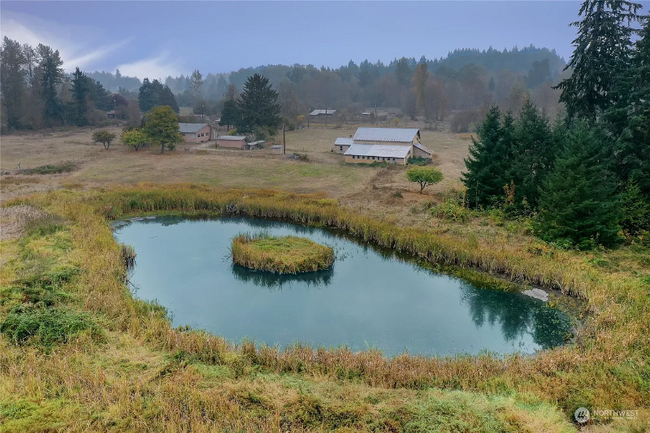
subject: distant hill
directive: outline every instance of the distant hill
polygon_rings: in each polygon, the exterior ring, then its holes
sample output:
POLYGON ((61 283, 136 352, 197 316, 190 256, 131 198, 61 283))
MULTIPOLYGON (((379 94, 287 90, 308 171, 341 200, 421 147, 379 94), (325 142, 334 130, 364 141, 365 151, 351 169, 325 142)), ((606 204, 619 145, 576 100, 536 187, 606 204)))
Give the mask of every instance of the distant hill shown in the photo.
MULTIPOLYGON (((386 64, 380 61, 373 63, 366 60, 358 64, 352 61, 338 68, 318 68, 312 65, 267 65, 244 68, 225 74, 204 73, 204 90, 208 98, 218 98, 222 96, 224 80, 235 85, 240 89, 247 78, 254 73, 259 73, 268 77, 273 84, 278 84, 287 77, 297 83, 304 74, 312 74, 319 71, 326 71, 338 74, 343 81, 355 76, 362 87, 380 77, 396 70, 398 58, 386 64)), ((557 77, 567 63, 555 51, 547 48, 530 47, 499 50, 491 48, 484 50, 466 48, 453 50, 446 57, 430 60, 423 57, 418 60, 411 58, 407 59, 412 69, 419 63, 427 62, 430 72, 434 72, 442 66, 458 70, 469 64, 481 66, 491 73, 507 70, 517 73, 524 74, 532 68, 533 62, 548 60, 551 75, 557 77)), ((142 82, 137 78, 120 75, 118 70, 115 74, 108 72, 91 72, 85 74, 96 80, 109 90, 116 92, 121 88, 130 91, 137 91, 142 82)), ((189 90, 189 76, 168 77, 165 81, 176 95, 189 90)))

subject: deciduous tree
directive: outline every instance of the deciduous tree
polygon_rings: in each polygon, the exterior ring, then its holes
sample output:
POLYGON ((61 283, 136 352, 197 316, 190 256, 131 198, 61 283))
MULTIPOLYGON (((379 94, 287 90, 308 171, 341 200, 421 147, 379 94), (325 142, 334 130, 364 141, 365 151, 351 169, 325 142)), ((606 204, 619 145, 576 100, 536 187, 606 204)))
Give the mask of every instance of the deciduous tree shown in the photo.
POLYGON ((116 138, 116 134, 112 133, 107 130, 103 129, 94 132, 92 136, 93 142, 98 143, 96 142, 102 143, 105 149, 108 150, 112 141, 116 138))
POLYGON ((415 167, 407 169, 407 177, 409 181, 420 184, 420 194, 422 194, 425 187, 429 185, 435 184, 441 182, 444 178, 442 173, 438 169, 431 167, 415 167))
POLYGON ((153 108, 146 115, 144 130, 152 144, 161 145, 161 154, 164 153, 165 148, 174 149, 175 145, 183 141, 183 137, 180 133, 179 128, 178 118, 170 106, 158 106, 153 108))

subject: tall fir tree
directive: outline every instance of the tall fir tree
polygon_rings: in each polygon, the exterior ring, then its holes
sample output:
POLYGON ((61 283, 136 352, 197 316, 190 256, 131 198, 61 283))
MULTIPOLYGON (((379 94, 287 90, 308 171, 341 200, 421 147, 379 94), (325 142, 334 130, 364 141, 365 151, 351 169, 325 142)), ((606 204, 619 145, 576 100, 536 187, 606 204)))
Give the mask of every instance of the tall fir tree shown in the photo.
POLYGON ((544 240, 577 246, 582 249, 588 249, 598 245, 611 246, 617 243, 620 229, 618 222, 620 217, 619 206, 619 198, 616 192, 616 180, 609 168, 610 163, 603 149, 603 141, 600 131, 590 126, 584 121, 579 121, 569 133, 567 144, 562 150, 551 173, 545 181, 540 191, 539 210, 534 225, 536 233, 544 240))
POLYGON ((144 78, 141 86, 139 90, 138 99, 140 109, 142 113, 146 113, 152 109, 156 105, 157 97, 150 81, 148 78, 144 78))
POLYGON ((612 97, 610 93, 615 82, 613 78, 621 76, 628 66, 632 51, 632 36, 634 32, 630 24, 638 18, 637 11, 641 8, 640 4, 625 0, 585 0, 579 11, 582 20, 571 24, 578 27, 578 36, 573 42, 575 50, 566 69, 572 69, 572 75, 558 84, 557 88, 561 89, 560 101, 566 105, 568 119, 578 118, 594 121, 610 106, 612 97))
POLYGON ((515 134, 516 149, 511 166, 508 170, 510 179, 515 183, 515 201, 518 207, 528 206, 532 209, 537 207, 540 186, 552 168, 555 158, 554 144, 548 120, 535 106, 530 99, 526 99, 516 123, 515 134))
POLYGON ((82 126, 88 124, 87 113, 88 109, 87 104, 87 99, 89 92, 88 79, 77 66, 73 74, 72 83, 72 91, 74 111, 75 121, 75 125, 82 126))
POLYGON ((472 136, 472 143, 469 148, 469 156, 464 160, 467 171, 462 173, 462 181, 466 187, 468 204, 473 207, 485 207, 493 205, 500 201, 505 195, 504 187, 511 182, 508 176, 508 168, 511 163, 514 134, 514 121, 511 115, 507 113, 502 124, 501 119, 501 113, 498 107, 492 106, 488 112, 484 121, 477 131, 477 140, 472 136))
POLYGON ((2 48, 0 51, 0 74, 2 78, 0 81, 0 88, 2 95, 2 100, 6 108, 6 115, 7 127, 10 129, 16 129, 20 128, 21 124, 20 120, 24 112, 24 100, 27 93, 26 80, 26 76, 24 66, 28 63, 21 46, 19 42, 12 40, 5 36, 3 39, 2 48))
POLYGON ((641 38, 637 41, 628 72, 618 78, 614 94, 615 102, 605 115, 605 124, 611 135, 611 139, 615 144, 613 152, 621 189, 631 182, 635 183, 639 188, 645 200, 650 201, 650 27, 650 15, 642 18, 643 27, 640 33, 641 38))
POLYGON ((258 74, 254 74, 247 79, 238 102, 239 118, 238 116, 236 127, 239 132, 252 132, 256 127, 267 128, 271 134, 275 134, 281 123, 280 112, 280 106, 278 103, 278 94, 269 83, 268 78, 258 74))
POLYGON ((44 118, 47 125, 51 125, 61 120, 62 106, 58 96, 58 87, 62 82, 64 77, 63 62, 60 57, 59 51, 51 48, 40 43, 37 48, 38 56, 40 60, 39 64, 39 68, 41 75, 41 89, 44 106, 44 118))

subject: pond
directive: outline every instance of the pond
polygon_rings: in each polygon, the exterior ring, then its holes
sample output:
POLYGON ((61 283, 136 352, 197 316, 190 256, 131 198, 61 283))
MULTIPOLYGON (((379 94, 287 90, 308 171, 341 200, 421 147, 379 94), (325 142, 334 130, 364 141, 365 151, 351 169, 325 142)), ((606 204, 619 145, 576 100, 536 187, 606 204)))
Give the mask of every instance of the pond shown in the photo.
POLYGON ((186 325, 206 330, 236 342, 246 338, 261 344, 284 347, 298 342, 317 347, 348 346, 351 350, 380 349, 387 357, 405 353, 427 355, 477 354, 486 351, 498 354, 519 352, 530 353, 562 344, 569 329, 569 321, 565 314, 523 294, 478 288, 460 279, 431 271, 387 252, 353 240, 337 232, 274 221, 243 218, 225 218, 202 220, 165 217, 124 221, 114 224, 117 241, 134 246, 137 255, 135 268, 131 272, 130 279, 135 295, 141 299, 157 302, 169 311, 174 326, 186 325), (256 233, 261 231, 276 236, 297 235, 334 248, 337 258, 332 269, 298 275, 281 275, 252 271, 233 264, 229 253, 232 238, 241 232, 256 233))

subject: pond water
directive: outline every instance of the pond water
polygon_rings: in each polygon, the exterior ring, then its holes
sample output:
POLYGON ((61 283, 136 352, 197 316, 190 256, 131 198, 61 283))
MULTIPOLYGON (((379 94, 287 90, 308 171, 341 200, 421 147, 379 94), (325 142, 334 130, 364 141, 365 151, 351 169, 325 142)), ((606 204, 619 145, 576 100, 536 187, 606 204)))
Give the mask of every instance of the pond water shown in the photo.
POLYGON ((238 343, 245 338, 268 345, 284 347, 298 342, 317 347, 346 346, 353 350, 378 349, 390 357, 407 351, 411 354, 434 355, 474 354, 485 351, 501 354, 517 352, 530 353, 562 344, 570 325, 566 315, 538 300, 522 294, 477 288, 457 278, 439 274, 380 250, 326 230, 266 220, 239 218, 196 220, 165 218, 126 220, 114 225, 117 241, 134 246, 137 256, 130 278, 136 297, 158 302, 171 313, 173 325, 204 329, 238 343), (262 231, 274 235, 297 235, 334 248, 337 259, 330 270, 291 276, 252 271, 233 264, 229 253, 232 238, 242 232, 255 233, 262 231))

